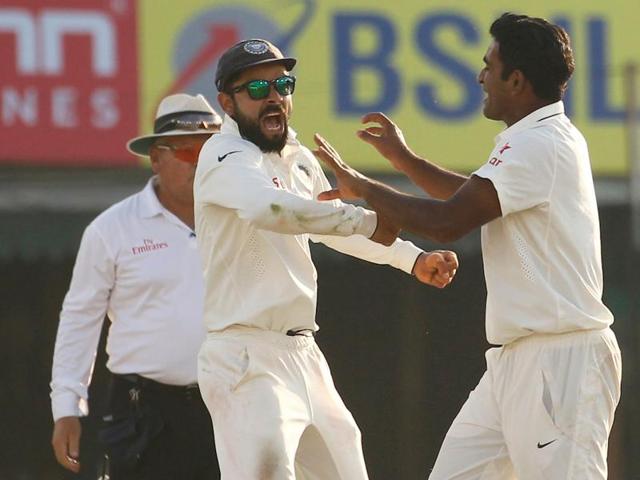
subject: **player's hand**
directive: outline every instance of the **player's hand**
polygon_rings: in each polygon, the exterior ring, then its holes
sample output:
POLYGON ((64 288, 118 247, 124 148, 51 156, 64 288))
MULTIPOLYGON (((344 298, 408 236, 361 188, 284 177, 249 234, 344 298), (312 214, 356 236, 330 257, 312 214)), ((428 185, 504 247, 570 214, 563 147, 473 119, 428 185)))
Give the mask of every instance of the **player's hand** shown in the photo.
POLYGON ((365 142, 370 144, 398 170, 402 170, 403 160, 413 154, 407 145, 402 132, 395 123, 382 113, 377 112, 365 114, 362 118, 362 124, 373 123, 377 125, 368 126, 361 130, 357 131, 357 136, 365 142))
POLYGON ((337 182, 337 188, 323 192, 318 195, 318 200, 332 200, 336 199, 351 200, 362 198, 362 190, 364 186, 369 179, 345 163, 341 158, 338 152, 322 137, 318 134, 314 134, 314 140, 318 148, 312 152, 317 157, 334 172, 337 182))
POLYGON ((377 224, 376 229, 373 234, 370 238, 371 240, 384 245, 387 246, 391 245, 396 239, 400 232, 400 228, 393 224, 387 217, 383 217, 378 212, 377 217, 377 224))
POLYGON ((79 455, 79 445, 81 433, 81 425, 78 417, 70 416, 58 419, 55 423, 52 438, 52 445, 58 463, 72 472, 77 473, 80 471, 79 455))
POLYGON ((416 276, 417 279, 423 283, 439 288, 443 288, 450 284, 456 274, 459 263, 456 255, 453 251, 439 250, 421 253, 417 259, 412 273, 416 276))

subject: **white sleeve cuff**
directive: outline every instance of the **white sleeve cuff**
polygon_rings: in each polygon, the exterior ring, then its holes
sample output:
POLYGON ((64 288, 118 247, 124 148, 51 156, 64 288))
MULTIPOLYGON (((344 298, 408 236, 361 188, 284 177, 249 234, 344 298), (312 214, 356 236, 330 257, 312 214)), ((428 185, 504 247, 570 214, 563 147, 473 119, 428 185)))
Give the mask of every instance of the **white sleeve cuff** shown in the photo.
POLYGON ((88 415, 88 404, 86 399, 81 398, 79 399, 73 392, 67 392, 69 393, 56 394, 54 398, 52 394, 52 413, 54 422, 61 418, 70 416, 79 417, 88 415))
POLYGON ((409 241, 398 239, 393 245, 394 251, 394 259, 392 265, 408 274, 412 274, 413 269, 418 256, 424 252, 424 251, 409 241))

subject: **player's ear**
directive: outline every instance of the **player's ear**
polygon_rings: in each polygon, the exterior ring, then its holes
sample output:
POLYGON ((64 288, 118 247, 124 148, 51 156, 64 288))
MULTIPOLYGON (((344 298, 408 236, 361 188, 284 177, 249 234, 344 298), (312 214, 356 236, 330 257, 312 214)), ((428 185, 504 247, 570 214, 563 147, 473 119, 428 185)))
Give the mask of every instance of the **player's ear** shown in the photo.
POLYGON ((219 92, 217 98, 220 105, 225 113, 231 116, 235 115, 235 106, 231 95, 225 92, 219 92))
POLYGON ((510 74, 509 79, 510 85, 513 93, 518 94, 522 93, 525 89, 528 82, 522 71, 518 69, 516 69, 510 74))

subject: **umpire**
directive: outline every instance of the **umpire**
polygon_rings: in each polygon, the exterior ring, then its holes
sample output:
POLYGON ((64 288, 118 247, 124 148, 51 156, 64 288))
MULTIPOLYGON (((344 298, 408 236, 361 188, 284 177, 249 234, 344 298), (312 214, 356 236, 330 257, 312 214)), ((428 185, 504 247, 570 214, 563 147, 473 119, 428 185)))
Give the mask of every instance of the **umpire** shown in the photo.
POLYGON ((105 448, 104 478, 115 480, 182 480, 219 479, 211 421, 197 385, 196 356, 205 334, 202 318, 203 304, 203 286, 201 264, 195 240, 192 185, 199 151, 205 141, 220 128, 221 120, 202 95, 175 94, 164 98, 158 107, 153 134, 133 139, 126 145, 132 153, 150 157, 153 176, 143 190, 114 205, 98 216, 85 230, 78 253, 69 290, 63 304, 55 347, 51 386, 52 411, 55 422, 52 443, 57 460, 64 467, 76 473, 80 470, 79 442, 81 434, 80 417, 87 414, 88 390, 101 328, 106 313, 110 320, 107 348, 110 381, 106 413, 99 436, 105 448))

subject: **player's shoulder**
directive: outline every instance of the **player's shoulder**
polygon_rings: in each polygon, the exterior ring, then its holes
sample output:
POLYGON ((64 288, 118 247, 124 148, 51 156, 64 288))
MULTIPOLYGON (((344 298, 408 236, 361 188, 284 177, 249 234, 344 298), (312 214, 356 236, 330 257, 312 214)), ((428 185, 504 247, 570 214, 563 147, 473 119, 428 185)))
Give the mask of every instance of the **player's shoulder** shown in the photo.
POLYGON ((211 164, 211 166, 223 163, 227 159, 232 160, 233 157, 238 158, 248 155, 252 156, 257 155, 261 155, 259 148, 251 142, 236 135, 223 133, 219 133, 211 136, 205 143, 200 153, 199 160, 211 164))
POLYGON ((523 130, 512 135, 504 142, 496 144, 496 149, 502 155, 507 155, 511 157, 531 158, 529 157, 539 158, 543 156, 550 155, 554 149, 554 137, 547 127, 536 127, 523 130))
POLYGON ((133 221, 137 222, 139 217, 138 212, 143 201, 144 189, 124 198, 110 206, 95 217, 90 223, 87 228, 93 228, 106 233, 117 225, 133 221))
POLYGON ((319 163, 315 156, 310 149, 301 143, 298 143, 296 147, 297 147, 296 158, 296 163, 312 170, 310 171, 315 171, 321 168, 319 163))
POLYGON ((312 152, 308 147, 303 144, 299 142, 297 142, 295 146, 298 148, 298 155, 303 156, 308 159, 308 160, 313 162, 315 159, 315 157, 312 152))

